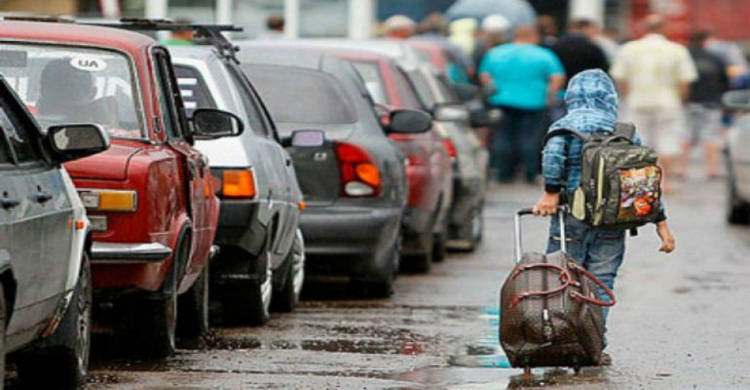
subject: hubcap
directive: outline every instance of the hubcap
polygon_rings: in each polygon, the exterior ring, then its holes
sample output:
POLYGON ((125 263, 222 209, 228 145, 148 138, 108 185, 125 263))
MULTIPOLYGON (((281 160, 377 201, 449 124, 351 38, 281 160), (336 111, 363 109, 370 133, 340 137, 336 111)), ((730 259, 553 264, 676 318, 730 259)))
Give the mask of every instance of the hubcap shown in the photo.
POLYGON ((272 280, 271 257, 270 252, 266 253, 267 258, 266 265, 267 263, 266 272, 266 276, 265 280, 261 285, 261 294, 264 314, 268 314, 270 310, 270 306, 272 293, 272 280))
POLYGON ((304 270, 305 261, 304 244, 304 240, 300 231, 297 231, 296 236, 296 240, 293 249, 293 289, 296 298, 300 296, 304 282, 305 275, 304 270))

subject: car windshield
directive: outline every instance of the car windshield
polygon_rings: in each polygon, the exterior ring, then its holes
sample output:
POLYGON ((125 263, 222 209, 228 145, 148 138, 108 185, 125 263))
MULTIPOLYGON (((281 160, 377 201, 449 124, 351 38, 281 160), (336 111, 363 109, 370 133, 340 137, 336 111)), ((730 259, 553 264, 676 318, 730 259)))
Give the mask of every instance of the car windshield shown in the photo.
POLYGON ((78 123, 96 123, 102 125, 113 137, 142 139, 146 137, 140 118, 138 101, 129 59, 124 55, 108 50, 36 44, 0 44, 0 72, 24 102, 43 128, 55 125, 78 123))
POLYGON ((241 67, 253 84, 268 107, 275 121, 280 123, 311 124, 349 124, 357 122, 357 116, 356 111, 346 94, 341 84, 331 76, 322 72, 300 68, 243 64, 241 67))

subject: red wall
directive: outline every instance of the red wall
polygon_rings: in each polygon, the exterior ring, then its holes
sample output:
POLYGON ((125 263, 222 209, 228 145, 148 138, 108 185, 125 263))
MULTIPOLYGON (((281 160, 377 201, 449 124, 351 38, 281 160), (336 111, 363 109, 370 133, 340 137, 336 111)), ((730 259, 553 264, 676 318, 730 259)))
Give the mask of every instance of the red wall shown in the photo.
MULTIPOLYGON (((750 39, 750 0, 671 0, 672 6, 663 12, 668 21, 666 34, 672 39, 681 42, 685 42, 691 32, 700 29, 708 29, 714 32, 717 37, 722 39, 738 41, 750 39)), ((648 13, 656 10, 650 0, 632 0, 631 5, 632 37, 636 38, 642 36, 641 21, 648 13)))

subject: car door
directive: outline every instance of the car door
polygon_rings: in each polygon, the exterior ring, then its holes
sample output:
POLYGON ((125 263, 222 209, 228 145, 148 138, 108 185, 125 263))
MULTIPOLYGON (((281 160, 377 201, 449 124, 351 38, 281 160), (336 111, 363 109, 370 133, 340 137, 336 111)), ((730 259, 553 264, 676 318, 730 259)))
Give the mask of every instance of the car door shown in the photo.
POLYGON ((45 159, 39 138, 40 134, 36 124, 23 110, 20 100, 6 91, 1 93, 0 124, 2 131, 0 165, 0 200, 2 219, 6 221, 0 233, 0 247, 9 251, 12 258, 12 265, 18 288, 15 305, 16 315, 9 327, 8 334, 12 335, 42 322, 52 316, 66 287, 71 268, 69 264, 74 224, 72 204, 66 192, 60 168, 52 165, 45 159))
POLYGON ((152 51, 157 80, 160 104, 169 146, 177 153, 187 186, 186 191, 186 202, 192 223, 192 251, 186 269, 189 274, 198 272, 206 262, 215 233, 215 223, 218 207, 208 162, 204 155, 192 147, 192 140, 184 110, 181 94, 168 52, 159 46, 152 51))
POLYGON ((257 93, 241 71, 233 66, 229 66, 230 75, 239 90, 243 105, 250 121, 252 130, 256 133, 258 141, 261 145, 259 149, 264 155, 264 161, 272 163, 268 168, 268 173, 272 181, 269 199, 271 203, 271 208, 278 221, 274 227, 274 234, 275 240, 273 248, 275 266, 285 259, 281 256, 287 253, 292 243, 297 224, 296 220, 297 216, 296 207, 292 210, 291 189, 291 180, 296 180, 291 158, 278 142, 278 138, 273 123, 257 93))

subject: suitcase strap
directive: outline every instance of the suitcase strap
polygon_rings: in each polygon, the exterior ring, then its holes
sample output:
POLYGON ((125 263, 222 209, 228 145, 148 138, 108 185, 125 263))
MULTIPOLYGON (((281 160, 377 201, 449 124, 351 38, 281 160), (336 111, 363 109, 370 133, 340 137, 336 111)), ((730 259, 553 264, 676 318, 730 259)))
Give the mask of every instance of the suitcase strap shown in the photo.
POLYGON ((523 272, 532 269, 546 268, 556 270, 560 272, 560 277, 561 285, 553 289, 541 291, 528 291, 517 294, 510 303, 510 308, 515 308, 523 299, 533 297, 543 297, 563 292, 572 285, 580 286, 580 283, 574 282, 570 273, 570 269, 579 273, 592 281, 598 286, 602 288, 609 297, 609 301, 601 300, 584 295, 577 291, 571 290, 570 294, 572 298, 580 300, 595 305, 605 307, 613 306, 616 302, 615 294, 601 280, 574 261, 570 261, 566 264, 567 268, 555 264, 545 263, 537 263, 518 265, 511 277, 512 279, 516 279, 523 272))
POLYGON ((567 289, 570 286, 572 278, 568 269, 555 264, 545 263, 535 263, 529 264, 519 265, 514 272, 511 279, 517 278, 523 272, 531 269, 540 268, 547 268, 556 270, 560 272, 560 280, 562 284, 556 288, 544 291, 528 291, 517 294, 510 303, 510 308, 516 307, 520 302, 523 299, 531 297, 542 297, 560 293, 567 289))
POLYGON ((571 296, 576 299, 579 299, 592 304, 604 307, 613 306, 616 302, 615 296, 612 290, 598 278, 585 269, 584 267, 573 261, 568 261, 568 267, 578 272, 592 281, 604 291, 608 295, 610 299, 609 301, 599 300, 582 294, 577 291, 571 291, 571 296))

